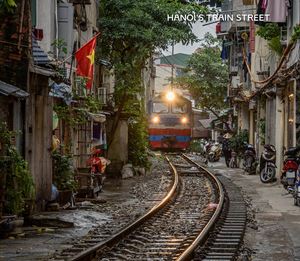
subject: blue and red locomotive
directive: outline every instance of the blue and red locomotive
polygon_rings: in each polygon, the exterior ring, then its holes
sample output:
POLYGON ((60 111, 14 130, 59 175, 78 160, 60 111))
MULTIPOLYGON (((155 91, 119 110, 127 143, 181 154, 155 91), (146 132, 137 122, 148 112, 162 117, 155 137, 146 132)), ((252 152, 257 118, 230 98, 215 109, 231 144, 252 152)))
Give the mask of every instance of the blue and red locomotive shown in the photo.
POLYGON ((149 102, 149 137, 150 147, 153 149, 168 149, 166 150, 178 149, 183 150, 189 147, 190 142, 191 138, 192 126, 192 106, 191 101, 180 95, 172 91, 168 91, 170 92, 162 93, 154 98, 149 102))

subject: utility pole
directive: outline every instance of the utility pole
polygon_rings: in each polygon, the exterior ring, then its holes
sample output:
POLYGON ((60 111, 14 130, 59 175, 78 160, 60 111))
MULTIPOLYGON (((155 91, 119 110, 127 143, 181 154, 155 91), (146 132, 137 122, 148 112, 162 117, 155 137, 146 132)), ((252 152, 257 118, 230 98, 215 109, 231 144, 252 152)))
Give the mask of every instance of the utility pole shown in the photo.
MULTIPOLYGON (((173 89, 174 75, 174 64, 172 60, 171 69, 171 91, 173 89)), ((172 43, 172 58, 173 60, 174 52, 174 40, 172 43)))

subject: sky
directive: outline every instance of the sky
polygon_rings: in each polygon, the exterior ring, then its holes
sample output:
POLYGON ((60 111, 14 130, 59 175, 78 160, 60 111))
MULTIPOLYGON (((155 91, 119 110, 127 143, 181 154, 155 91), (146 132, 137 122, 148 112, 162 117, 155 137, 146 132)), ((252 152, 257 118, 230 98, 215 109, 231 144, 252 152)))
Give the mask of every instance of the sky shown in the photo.
MULTIPOLYGON (((194 34, 200 39, 201 39, 204 37, 205 33, 209 32, 214 35, 216 35, 215 32, 216 23, 204 26, 202 22, 199 21, 194 24, 193 29, 194 34)), ((195 43, 194 45, 190 45, 186 46, 181 44, 176 44, 174 48, 174 53, 180 53, 191 54, 199 47, 199 43, 195 43)), ((171 45, 167 51, 163 51, 163 53, 165 56, 173 54, 172 53, 172 48, 171 45)))

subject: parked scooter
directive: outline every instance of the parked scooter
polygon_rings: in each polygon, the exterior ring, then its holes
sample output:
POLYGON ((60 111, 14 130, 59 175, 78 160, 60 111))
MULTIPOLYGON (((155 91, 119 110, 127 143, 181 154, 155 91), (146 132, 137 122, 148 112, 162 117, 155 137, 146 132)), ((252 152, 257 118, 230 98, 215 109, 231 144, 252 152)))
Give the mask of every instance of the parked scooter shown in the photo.
POLYGON ((297 176, 293 192, 294 201, 294 205, 299 206, 300 206, 300 164, 297 172, 297 176))
POLYGON ((208 141, 206 141, 204 145, 204 154, 207 158, 208 157, 210 149, 212 146, 213 145, 212 142, 208 141))
POLYGON ((105 173, 106 166, 110 164, 110 161, 106 159, 103 157, 101 157, 102 151, 101 149, 94 149, 92 152, 91 157, 87 160, 87 164, 90 168, 91 178, 90 182, 90 186, 93 187, 95 186, 100 188, 101 191, 105 178, 104 172, 105 173))
POLYGON ((222 151, 220 143, 216 142, 210 147, 210 149, 208 155, 208 160, 211 162, 215 162, 219 160, 222 154, 222 151))
POLYGON ((295 187, 295 183, 297 178, 297 171, 300 163, 300 159, 298 153, 300 149, 300 148, 295 147, 291 147, 285 152, 284 156, 285 156, 281 178, 281 182, 285 189, 289 192, 293 192, 295 187))
POLYGON ((246 143, 245 144, 245 149, 243 159, 243 164, 244 170, 250 174, 255 174, 256 166, 256 152, 254 146, 250 144, 246 143))
POLYGON ((276 159, 276 150, 274 146, 269 144, 266 144, 264 147, 264 151, 263 151, 261 156, 260 159, 259 172, 260 170, 260 179, 262 183, 267 183, 272 182, 276 180, 275 176, 276 174, 276 164, 275 166, 276 159))

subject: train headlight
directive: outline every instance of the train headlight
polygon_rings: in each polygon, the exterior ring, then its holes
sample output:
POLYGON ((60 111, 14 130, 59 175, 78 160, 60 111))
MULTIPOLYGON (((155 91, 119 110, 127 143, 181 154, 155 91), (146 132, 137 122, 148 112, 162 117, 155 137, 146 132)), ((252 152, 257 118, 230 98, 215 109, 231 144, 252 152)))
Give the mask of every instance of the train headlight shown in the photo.
POLYGON ((159 123, 160 120, 158 116, 155 116, 152 118, 152 122, 155 123, 159 123))
POLYGON ((173 91, 169 91, 168 93, 167 91, 166 98, 166 99, 170 102, 174 101, 175 97, 175 93, 173 91))
POLYGON ((182 117, 181 119, 181 123, 184 124, 186 124, 188 121, 187 117, 182 117))

